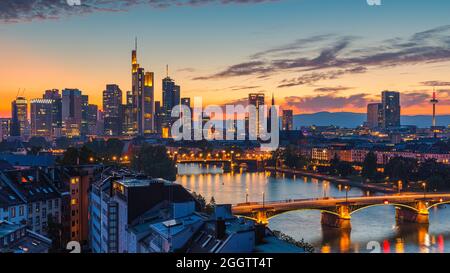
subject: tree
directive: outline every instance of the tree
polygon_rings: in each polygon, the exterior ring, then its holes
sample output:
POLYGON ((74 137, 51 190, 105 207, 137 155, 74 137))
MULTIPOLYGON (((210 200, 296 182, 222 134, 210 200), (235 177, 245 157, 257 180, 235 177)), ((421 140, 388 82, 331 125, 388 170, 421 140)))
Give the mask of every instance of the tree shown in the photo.
POLYGON ((338 169, 341 162, 339 157, 337 153, 336 152, 333 158, 330 162, 330 174, 335 175, 339 173, 339 171, 338 169))
POLYGON ((28 142, 28 146, 29 144, 30 148, 35 148, 35 150, 40 150, 49 146, 48 143, 44 137, 40 137, 34 136, 33 138, 32 136, 28 142))
POLYGON ((348 162, 341 161, 337 166, 337 168, 336 169, 338 174, 343 177, 346 177, 352 174, 353 172, 353 166, 348 162))
POLYGON ((68 138, 64 137, 60 137, 55 140, 55 144, 58 149, 66 149, 70 146, 70 142, 68 138))
POLYGON ((201 211, 205 211, 206 205, 206 201, 204 197, 200 194, 198 194, 195 192, 192 193, 192 194, 194 198, 198 203, 200 205, 200 209, 201 211))
POLYGON ((79 165, 90 164, 90 159, 92 158, 96 158, 96 156, 90 149, 85 146, 84 146, 80 149, 79 149, 71 147, 67 149, 59 163, 63 165, 79 165))
POLYGON ((366 156, 363 163, 362 169, 362 173, 361 173, 364 178, 371 180, 375 179, 377 175, 377 157, 375 153, 371 152, 369 152, 366 156))
POLYGON ((172 181, 176 180, 177 171, 174 163, 168 156, 166 147, 161 145, 155 146, 148 144, 144 144, 141 148, 132 158, 132 168, 136 171, 144 173, 144 174, 152 177, 161 178, 172 181))
POLYGON ((396 157, 391 159, 385 167, 385 175, 389 177, 391 181, 401 181, 407 184, 410 180, 411 181, 415 180, 417 173, 418 165, 417 160, 409 158, 400 157, 396 157))
POLYGON ((283 160, 285 165, 290 168, 294 169, 296 168, 301 169, 308 165, 308 161, 301 155, 300 155, 296 149, 290 146, 285 149, 281 156, 283 160))
POLYGON ((206 205, 205 210, 206 213, 208 214, 212 214, 214 211, 215 205, 216 207, 216 202, 214 197, 211 197, 211 198, 210 202, 206 205))

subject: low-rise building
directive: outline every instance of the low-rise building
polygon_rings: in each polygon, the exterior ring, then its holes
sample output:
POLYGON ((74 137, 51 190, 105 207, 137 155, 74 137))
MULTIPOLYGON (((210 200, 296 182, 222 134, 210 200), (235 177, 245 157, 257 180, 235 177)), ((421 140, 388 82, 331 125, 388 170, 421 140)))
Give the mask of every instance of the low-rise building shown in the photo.
POLYGON ((48 238, 34 232, 28 229, 25 225, 17 224, 7 221, 0 221, 0 253, 48 253, 51 246, 52 241, 48 238))

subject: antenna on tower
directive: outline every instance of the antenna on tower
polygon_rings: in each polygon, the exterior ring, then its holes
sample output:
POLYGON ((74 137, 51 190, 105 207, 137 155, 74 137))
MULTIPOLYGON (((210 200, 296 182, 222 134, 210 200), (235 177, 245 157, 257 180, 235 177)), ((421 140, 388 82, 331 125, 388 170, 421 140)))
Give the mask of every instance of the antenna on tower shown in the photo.
POLYGON ((169 66, 167 63, 166 68, 166 75, 168 79, 169 76, 169 66))
POLYGON ((16 95, 16 100, 18 96, 19 96, 21 88, 19 88, 16 95))
POLYGON ((135 40, 135 50, 137 51, 138 44, 137 37, 136 35, 135 40))

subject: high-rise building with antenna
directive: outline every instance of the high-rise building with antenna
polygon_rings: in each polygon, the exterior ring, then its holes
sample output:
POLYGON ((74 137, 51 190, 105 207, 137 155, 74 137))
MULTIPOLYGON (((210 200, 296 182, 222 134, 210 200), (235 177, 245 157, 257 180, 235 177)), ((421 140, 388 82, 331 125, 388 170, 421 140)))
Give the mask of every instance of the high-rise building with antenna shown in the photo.
POLYGON ((137 55, 138 49, 136 37, 135 44, 135 48, 132 52, 132 56, 131 60, 132 66, 132 109, 131 118, 132 130, 131 134, 136 135, 146 135, 154 132, 154 72, 145 72, 144 68, 141 68, 138 62, 137 55))

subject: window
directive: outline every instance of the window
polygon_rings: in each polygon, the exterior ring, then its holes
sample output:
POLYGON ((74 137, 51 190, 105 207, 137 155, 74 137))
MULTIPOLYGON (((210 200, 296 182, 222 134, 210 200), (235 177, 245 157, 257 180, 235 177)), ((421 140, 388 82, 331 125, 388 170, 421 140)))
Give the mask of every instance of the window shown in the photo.
POLYGON ((52 207, 52 200, 48 200, 47 206, 50 210, 52 207))
POLYGON ((54 202, 54 207, 56 210, 59 206, 59 199, 55 199, 54 202))
POLYGON ((16 211, 15 207, 11 207, 10 210, 10 218, 15 218, 16 216, 16 211))
POLYGON ((19 207, 19 216, 24 216, 25 207, 23 205, 19 207))

